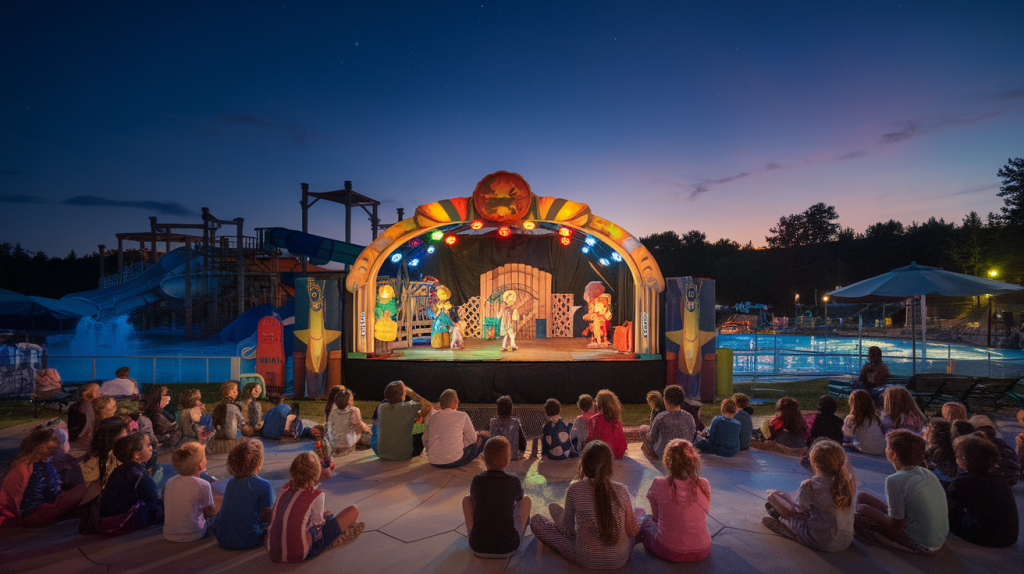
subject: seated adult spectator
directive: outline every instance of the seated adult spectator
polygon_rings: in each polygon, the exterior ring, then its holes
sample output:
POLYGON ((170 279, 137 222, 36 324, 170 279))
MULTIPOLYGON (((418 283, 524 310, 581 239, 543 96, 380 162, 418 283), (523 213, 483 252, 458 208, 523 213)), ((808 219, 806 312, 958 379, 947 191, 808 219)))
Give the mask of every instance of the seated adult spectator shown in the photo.
POLYGON ((484 444, 490 436, 487 431, 476 431, 468 414, 457 410, 460 401, 455 390, 447 389, 440 395, 439 404, 442 410, 432 413, 426 423, 423 441, 430 464, 442 468, 454 468, 466 465, 482 453, 484 444))
POLYGON ((864 364, 857 380, 852 385, 853 389, 862 389, 866 391, 876 400, 881 396, 885 385, 890 375, 888 367, 882 361, 882 353, 880 348, 876 346, 871 346, 868 351, 868 362, 864 364))
POLYGON ((129 367, 125 366, 118 369, 115 373, 116 378, 103 382, 100 391, 102 395, 117 398, 133 398, 137 399, 140 396, 138 383, 129 377, 130 373, 129 367))
POLYGON ((386 404, 381 404, 377 410, 377 451, 380 458, 384 460, 402 461, 421 454, 424 448, 423 433, 413 435, 413 428, 418 415, 427 420, 433 405, 399 381, 394 381, 385 388, 385 396, 386 404))

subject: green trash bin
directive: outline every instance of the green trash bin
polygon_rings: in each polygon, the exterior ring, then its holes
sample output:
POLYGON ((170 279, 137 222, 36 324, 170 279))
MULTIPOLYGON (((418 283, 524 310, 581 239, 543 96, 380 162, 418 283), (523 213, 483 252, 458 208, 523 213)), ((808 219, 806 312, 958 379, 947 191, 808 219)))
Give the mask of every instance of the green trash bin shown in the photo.
POLYGON ((716 395, 720 397, 731 397, 733 394, 733 349, 729 348, 718 348, 716 351, 716 395))

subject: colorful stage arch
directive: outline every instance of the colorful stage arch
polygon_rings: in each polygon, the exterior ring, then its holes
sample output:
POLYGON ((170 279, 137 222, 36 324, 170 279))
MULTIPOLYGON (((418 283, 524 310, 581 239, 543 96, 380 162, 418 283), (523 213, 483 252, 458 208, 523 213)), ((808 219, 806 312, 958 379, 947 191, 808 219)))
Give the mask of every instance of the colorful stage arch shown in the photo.
POLYGON ((363 250, 347 276, 346 287, 354 296, 352 352, 373 353, 377 277, 382 265, 395 250, 410 241, 442 227, 457 235, 458 229, 468 229, 472 222, 480 220, 503 225, 528 227, 529 223, 558 225, 582 232, 607 246, 627 265, 632 275, 634 291, 634 310, 633 337, 635 353, 648 354, 659 353, 659 317, 658 294, 665 290, 665 280, 653 256, 637 239, 611 221, 592 214, 588 205, 566 199, 535 196, 528 183, 518 174, 500 171, 487 176, 478 183, 472 196, 448 199, 418 206, 413 217, 394 224, 363 250))

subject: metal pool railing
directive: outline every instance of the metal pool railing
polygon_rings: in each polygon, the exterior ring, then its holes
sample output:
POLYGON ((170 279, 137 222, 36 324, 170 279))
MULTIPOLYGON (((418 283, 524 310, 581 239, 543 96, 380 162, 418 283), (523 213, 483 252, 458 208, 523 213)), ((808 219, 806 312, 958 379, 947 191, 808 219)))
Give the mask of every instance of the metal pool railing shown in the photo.
POLYGON ((240 374, 240 358, 228 356, 64 356, 46 355, 46 366, 57 369, 65 382, 82 381, 105 380, 115 378, 115 371, 121 367, 129 367, 131 377, 141 384, 166 384, 182 382, 192 383, 237 380, 240 374))
MULTIPOLYGON (((733 351, 733 375, 745 378, 792 376, 857 376, 867 359, 867 353, 829 353, 779 348, 733 351)), ((921 373, 931 372, 960 374, 974 376, 1007 377, 1024 376, 1024 359, 1009 359, 987 350, 985 357, 977 359, 950 359, 951 352, 944 358, 936 358, 934 353, 929 353, 929 358, 916 357, 916 372, 921 373)), ((910 376, 915 371, 912 357, 883 355, 883 360, 893 375, 910 376)))

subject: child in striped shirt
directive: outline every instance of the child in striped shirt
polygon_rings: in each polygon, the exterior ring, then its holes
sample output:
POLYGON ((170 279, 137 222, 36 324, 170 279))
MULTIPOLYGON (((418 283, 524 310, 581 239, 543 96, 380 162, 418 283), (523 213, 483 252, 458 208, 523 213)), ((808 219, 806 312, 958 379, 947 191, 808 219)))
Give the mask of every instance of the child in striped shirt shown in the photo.
POLYGON ((336 544, 353 539, 361 533, 366 524, 354 522, 358 517, 358 508, 354 505, 346 508, 336 517, 325 508, 326 493, 318 489, 321 466, 318 457, 311 452, 303 452, 296 457, 289 468, 292 480, 284 485, 273 507, 272 515, 266 538, 266 547, 271 560, 277 562, 299 562, 315 557, 336 544))

